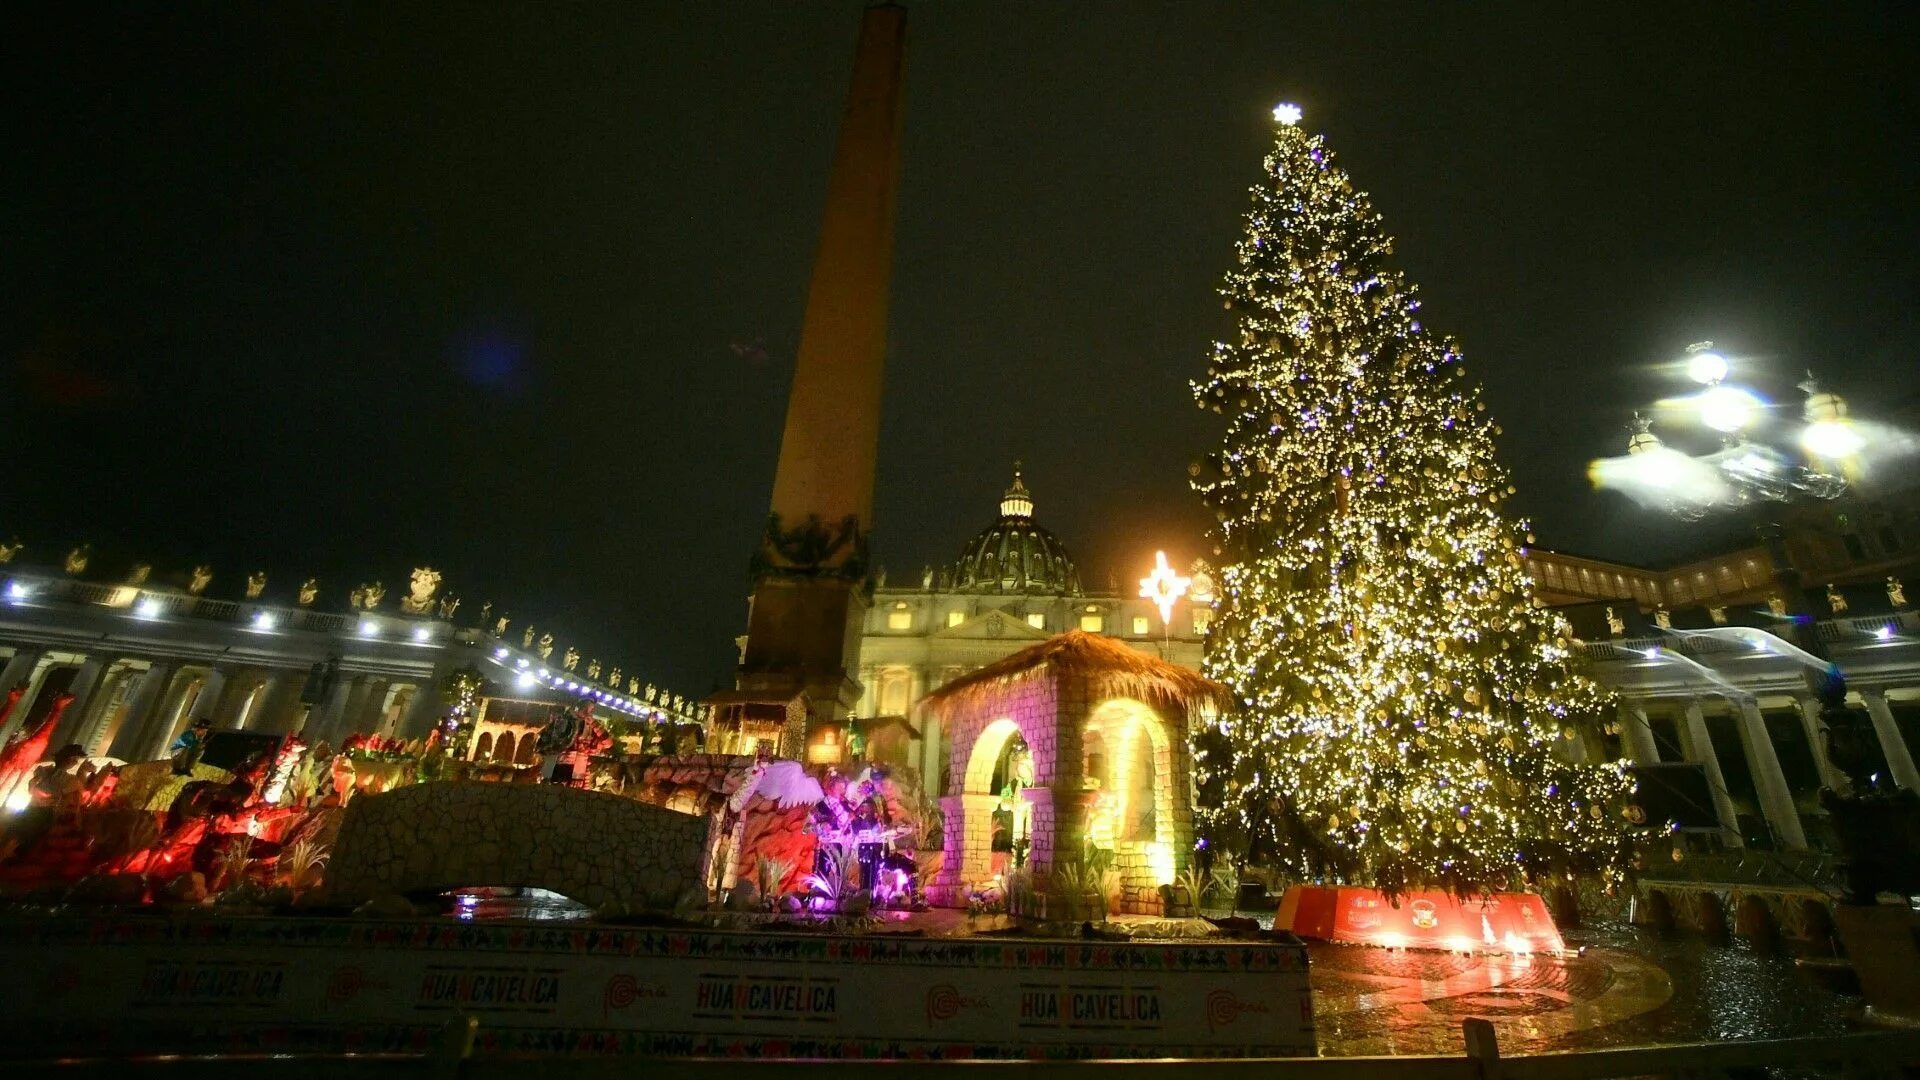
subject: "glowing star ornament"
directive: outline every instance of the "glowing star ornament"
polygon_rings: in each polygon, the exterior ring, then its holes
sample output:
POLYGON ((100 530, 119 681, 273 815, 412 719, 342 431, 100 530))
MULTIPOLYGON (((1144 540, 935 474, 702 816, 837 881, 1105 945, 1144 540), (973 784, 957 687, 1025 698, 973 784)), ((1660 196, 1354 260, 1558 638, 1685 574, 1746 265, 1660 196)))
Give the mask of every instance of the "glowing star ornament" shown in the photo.
POLYGON ((1187 594, 1192 581, 1190 577, 1179 574, 1171 568, 1163 551, 1156 551, 1156 567, 1148 576, 1140 580, 1141 589, 1138 596, 1154 601, 1162 617, 1163 627, 1170 623, 1173 604, 1187 594))
POLYGON ((1273 119, 1280 124, 1287 126, 1296 126, 1304 115, 1301 108, 1295 104, 1283 102, 1275 106, 1272 112, 1273 119))

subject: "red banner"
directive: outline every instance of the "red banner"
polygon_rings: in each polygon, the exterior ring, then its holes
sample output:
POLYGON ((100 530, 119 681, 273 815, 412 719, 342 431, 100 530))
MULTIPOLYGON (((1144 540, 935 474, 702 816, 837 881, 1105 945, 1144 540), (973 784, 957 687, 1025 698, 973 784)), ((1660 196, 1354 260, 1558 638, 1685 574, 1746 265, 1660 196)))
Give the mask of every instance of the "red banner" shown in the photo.
POLYGON ((1378 890, 1340 886, 1290 886, 1282 897, 1275 925, 1304 937, 1343 943, 1470 952, 1532 953, 1562 950, 1565 945, 1542 898, 1530 893, 1503 893, 1461 901, 1441 891, 1408 892, 1391 903, 1378 890))

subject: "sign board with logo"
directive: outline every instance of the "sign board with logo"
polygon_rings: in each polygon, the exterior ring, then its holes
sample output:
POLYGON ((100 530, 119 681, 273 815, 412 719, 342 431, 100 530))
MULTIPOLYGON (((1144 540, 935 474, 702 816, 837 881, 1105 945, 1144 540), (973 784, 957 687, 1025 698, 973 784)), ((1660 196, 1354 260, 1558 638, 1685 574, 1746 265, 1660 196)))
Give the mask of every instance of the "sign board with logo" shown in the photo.
POLYGON ((220 1049, 404 1049, 427 1046, 444 1023, 463 1014, 480 1018, 479 1053, 872 1058, 1041 1058, 1312 1055, 1316 1052, 1305 947, 1278 943, 1213 941, 1147 943, 745 932, 417 920, 161 917, 0 919, 0 948, 7 957, 19 1004, 0 1014, 0 1035, 47 1054, 113 1048, 155 1052, 220 1049))

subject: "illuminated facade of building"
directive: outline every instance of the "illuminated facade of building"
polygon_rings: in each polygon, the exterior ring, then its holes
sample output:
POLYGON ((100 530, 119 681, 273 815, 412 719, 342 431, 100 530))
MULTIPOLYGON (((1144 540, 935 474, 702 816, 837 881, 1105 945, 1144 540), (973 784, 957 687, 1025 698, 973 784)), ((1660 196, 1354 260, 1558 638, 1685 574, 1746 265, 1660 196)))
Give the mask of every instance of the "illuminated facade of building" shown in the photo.
POLYGON ((62 690, 73 695, 50 745, 78 744, 91 756, 137 761, 162 757, 173 740, 197 719, 208 719, 215 729, 302 734, 308 741, 338 743, 351 734, 375 734, 407 740, 424 737, 447 709, 446 683, 457 672, 478 671, 485 679, 472 756, 508 763, 530 764, 532 737, 552 705, 590 697, 605 715, 693 724, 694 704, 613 670, 602 678, 597 662, 580 672, 577 654, 550 658, 552 639, 507 642, 489 627, 455 625, 455 603, 415 593, 394 605, 333 612, 316 608, 310 583, 294 605, 261 597, 262 577, 239 600, 206 596, 199 574, 184 588, 149 582, 144 567, 120 583, 89 580, 77 569, 0 567, 0 693, 24 686, 21 701, 0 731, 0 740, 46 713, 62 690))
MULTIPOLYGON (((1726 845, 1818 850, 1832 846, 1817 792, 1835 778, 1815 722, 1818 714, 1774 612, 1775 566, 1765 547, 1757 544, 1664 567, 1641 567, 1537 548, 1525 554, 1540 602, 1567 614, 1597 677, 1621 695, 1622 715, 1569 748, 1575 756, 1700 765, 1713 795, 1713 807, 1702 809, 1726 845)), ((951 681, 1071 628, 1101 633, 1182 666, 1199 669, 1210 594, 1205 566, 1195 566, 1193 595, 1178 602, 1164 632, 1157 608, 1130 589, 1087 590, 1065 545, 1033 519, 1033 498, 1017 475, 994 522, 969 541, 953 565, 924 570, 918 584, 881 583, 861 637, 860 678, 864 688, 854 727, 868 734, 867 758, 909 763, 937 790, 944 790, 949 735, 916 707, 923 697, 951 681)), ((1920 614, 1905 600, 1901 574, 1920 574, 1920 519, 1904 508, 1850 499, 1789 519, 1784 541, 1807 586, 1802 608, 1823 613, 1817 632, 1850 681, 1853 702, 1872 718, 1889 782, 1920 791, 1912 750, 1920 743, 1920 614)), ((815 746, 817 761, 841 761, 841 751, 815 746)))
POLYGON ((910 764, 925 780, 928 790, 942 790, 951 741, 937 719, 914 713, 921 698, 953 680, 1069 629, 1102 634, 1177 665, 1199 669, 1203 633, 1210 613, 1211 581, 1203 564, 1194 567, 1189 595, 1176 602, 1164 626, 1159 609, 1134 588, 1086 589, 1078 565, 1060 540, 1034 518, 1034 500, 1018 471, 1000 503, 998 517, 966 544, 953 564, 923 570, 918 583, 878 582, 860 641, 859 677, 864 689, 856 713, 855 730, 867 732, 869 741, 868 756, 910 764))
POLYGON ((1791 612, 1812 613, 1823 648, 1848 678, 1851 703, 1871 717, 1880 753, 1879 775, 1901 788, 1920 790, 1912 749, 1920 744, 1920 617, 1906 597, 1906 583, 1920 575, 1920 502, 1908 493, 1872 500, 1851 496, 1794 510, 1782 518, 1781 550, 1804 586, 1796 598, 1781 594, 1775 556, 1761 543, 1659 567, 1638 567, 1536 548, 1525 555, 1540 601, 1566 612, 1598 677, 1622 695, 1623 714, 1587 751, 1647 763, 1693 762, 1705 768, 1714 812, 1728 842, 1793 850, 1832 847, 1817 792, 1838 779, 1825 753, 1817 703, 1804 683, 1805 664, 1783 629, 1791 612))

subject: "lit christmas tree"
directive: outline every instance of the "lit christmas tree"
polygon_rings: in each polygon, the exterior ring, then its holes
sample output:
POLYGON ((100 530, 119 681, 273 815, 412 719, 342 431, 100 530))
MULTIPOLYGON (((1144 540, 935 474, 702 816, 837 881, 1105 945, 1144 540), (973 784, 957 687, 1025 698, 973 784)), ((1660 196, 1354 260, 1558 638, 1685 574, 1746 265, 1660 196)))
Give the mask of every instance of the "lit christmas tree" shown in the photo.
POLYGON ((1194 486, 1218 518, 1213 540, 1223 565, 1206 661, 1207 674, 1233 688, 1242 706, 1197 740, 1201 791, 1214 802, 1203 825, 1217 846, 1394 894, 1427 886, 1462 893, 1505 888, 1546 872, 1614 871, 1624 858, 1623 805, 1632 785, 1620 765, 1573 765, 1557 752, 1573 728, 1611 710, 1610 694, 1573 670, 1567 624, 1535 606, 1516 527, 1501 512, 1509 481, 1494 459, 1493 425, 1453 343, 1422 326, 1416 292, 1387 261, 1393 247, 1378 215, 1318 138, 1297 128, 1298 110, 1280 107, 1276 139, 1222 293, 1238 324, 1238 343, 1216 345, 1207 378, 1193 387, 1199 403, 1229 420, 1222 448, 1192 468, 1194 486))

